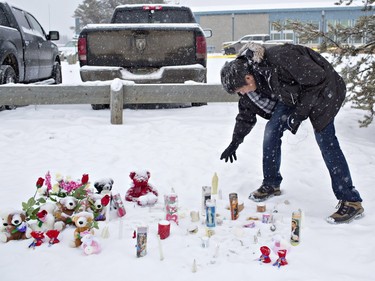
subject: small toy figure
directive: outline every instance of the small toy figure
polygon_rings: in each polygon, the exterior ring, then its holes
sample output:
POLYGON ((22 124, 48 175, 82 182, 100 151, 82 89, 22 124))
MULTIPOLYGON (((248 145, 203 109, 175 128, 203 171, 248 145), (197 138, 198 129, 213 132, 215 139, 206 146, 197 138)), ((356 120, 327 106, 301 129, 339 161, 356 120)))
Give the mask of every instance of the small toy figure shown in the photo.
POLYGON ((275 266, 277 265, 280 269, 280 266, 283 266, 288 264, 288 263, 285 257, 286 257, 287 250, 283 249, 285 250, 280 250, 277 252, 279 257, 275 263, 272 265, 275 266))
POLYGON ((129 176, 133 181, 130 188, 127 192, 125 196, 126 201, 137 202, 138 205, 143 206, 152 206, 157 202, 158 198, 158 193, 156 189, 148 182, 150 177, 150 171, 140 171, 136 172, 132 171, 129 176))
POLYGON ((45 241, 43 239, 45 238, 44 233, 45 232, 39 231, 33 231, 32 230, 31 235, 34 239, 34 241, 29 245, 29 249, 30 248, 36 249, 34 248, 43 244, 42 243, 45 241))
POLYGON ((82 238, 81 239, 82 244, 81 246, 85 255, 97 254, 100 253, 101 249, 100 245, 97 239, 89 232, 85 233, 87 234, 83 233, 81 234, 82 238))
POLYGON ((262 254, 259 259, 259 261, 262 261, 264 263, 270 263, 271 261, 270 256, 269 258, 270 252, 271 252, 269 247, 265 246, 261 246, 263 247, 260 247, 260 250, 262 254))

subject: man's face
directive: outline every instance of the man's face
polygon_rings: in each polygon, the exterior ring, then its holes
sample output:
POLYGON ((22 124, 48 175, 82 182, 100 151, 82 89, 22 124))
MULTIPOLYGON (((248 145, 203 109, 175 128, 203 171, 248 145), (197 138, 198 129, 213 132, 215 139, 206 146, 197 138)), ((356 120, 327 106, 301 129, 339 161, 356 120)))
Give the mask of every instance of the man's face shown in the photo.
POLYGON ((237 89, 236 90, 237 93, 243 95, 247 94, 248 92, 252 92, 256 90, 257 89, 255 80, 253 76, 249 74, 245 76, 245 80, 247 84, 237 89))

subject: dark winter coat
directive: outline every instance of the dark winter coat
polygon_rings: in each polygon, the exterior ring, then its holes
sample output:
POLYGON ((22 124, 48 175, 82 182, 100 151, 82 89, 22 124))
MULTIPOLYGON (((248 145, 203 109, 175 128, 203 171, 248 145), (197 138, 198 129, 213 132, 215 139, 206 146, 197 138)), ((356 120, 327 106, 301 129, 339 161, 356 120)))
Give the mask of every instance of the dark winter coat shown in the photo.
MULTIPOLYGON (((272 99, 276 99, 291 107, 295 108, 296 113, 302 120, 309 118, 315 130, 320 131, 326 127, 334 118, 338 112, 345 98, 346 88, 344 81, 334 69, 332 65, 321 55, 309 48, 298 45, 285 44, 283 45, 271 47, 265 50, 263 59, 254 70, 254 77, 260 94, 272 99), (265 78, 267 72, 271 74, 271 79, 265 78), (265 86, 267 80, 271 81, 265 86)), ((246 94, 239 99, 239 113, 236 118, 236 124, 233 137, 242 142, 243 138, 250 132, 256 122, 256 115, 269 119, 270 115, 264 113, 251 101, 246 94)))

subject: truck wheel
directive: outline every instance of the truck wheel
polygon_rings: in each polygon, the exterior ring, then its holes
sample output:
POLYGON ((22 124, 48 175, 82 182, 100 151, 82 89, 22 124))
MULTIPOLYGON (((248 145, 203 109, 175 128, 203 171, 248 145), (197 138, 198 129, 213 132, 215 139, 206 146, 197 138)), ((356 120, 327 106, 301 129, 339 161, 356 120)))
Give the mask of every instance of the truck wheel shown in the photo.
POLYGON ((91 104, 92 109, 95 110, 101 110, 109 108, 109 105, 103 104, 91 104))
MULTIPOLYGON (((15 72, 11 65, 1 65, 0 68, 0 84, 4 84, 15 83, 17 82, 17 77, 15 72)), ((5 109, 14 109, 17 107, 14 105, 0 105, 0 111, 4 110, 5 109)))
POLYGON ((7 65, 2 65, 0 68, 0 84, 16 83, 17 81, 16 73, 12 67, 13 66, 7 65))
POLYGON ((60 63, 56 62, 55 62, 53 66, 52 75, 52 77, 55 81, 54 85, 55 84, 61 84, 62 82, 62 74, 61 67, 60 63))

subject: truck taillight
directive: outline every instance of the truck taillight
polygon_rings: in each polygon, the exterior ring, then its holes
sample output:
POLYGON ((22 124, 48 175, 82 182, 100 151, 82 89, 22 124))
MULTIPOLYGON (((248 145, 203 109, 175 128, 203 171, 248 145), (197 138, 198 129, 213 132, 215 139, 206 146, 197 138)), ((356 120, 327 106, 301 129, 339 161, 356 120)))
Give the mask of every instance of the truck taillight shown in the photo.
POLYGON ((206 38, 203 36, 197 36, 196 39, 196 55, 197 59, 206 59, 207 55, 207 49, 206 38))
POLYGON ((78 39, 78 56, 81 63, 82 65, 82 61, 84 63, 86 63, 87 59, 87 41, 85 37, 83 37, 78 39))

